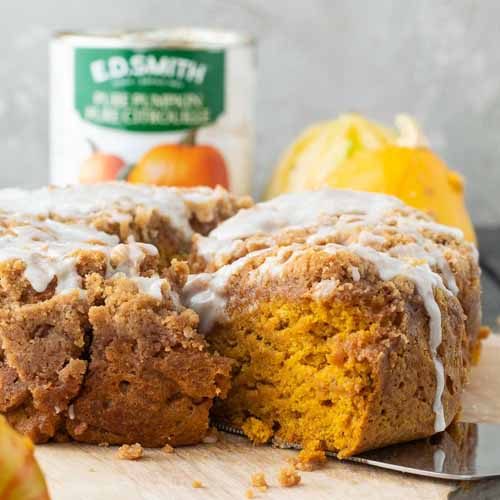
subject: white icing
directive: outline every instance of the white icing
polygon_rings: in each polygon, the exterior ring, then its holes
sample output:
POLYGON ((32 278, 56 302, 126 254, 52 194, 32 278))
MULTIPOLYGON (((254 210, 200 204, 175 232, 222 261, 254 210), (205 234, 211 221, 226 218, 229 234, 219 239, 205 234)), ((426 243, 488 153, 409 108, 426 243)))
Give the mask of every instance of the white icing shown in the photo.
POLYGON ((147 295, 159 300, 162 300, 163 297, 162 292, 162 286, 166 281, 163 279, 159 279, 158 276, 150 277, 145 277, 138 276, 130 278, 137 286, 140 293, 147 295))
POLYGON ((434 451, 433 458, 433 462, 434 472, 441 473, 443 472, 445 460, 446 460, 446 454, 444 450, 440 448, 439 448, 434 451))
POLYGON ((36 292, 44 292, 53 279, 57 277, 56 294, 64 294, 76 291, 82 291, 82 279, 76 268, 76 252, 81 251, 96 251, 105 255, 107 264, 106 277, 110 278, 124 275, 132 279, 137 285, 140 292, 149 294, 155 298, 161 299, 162 284, 166 281, 158 276, 144 278, 139 275, 140 265, 146 255, 155 255, 159 252, 154 246, 135 242, 131 238, 127 244, 119 244, 118 238, 87 226, 61 223, 51 220, 33 222, 29 225, 17 226, 7 229, 0 239, 0 262, 19 260, 25 263, 24 275, 36 292), (119 265, 113 266, 111 262, 117 260, 119 265))
POLYGON ((358 282, 360 279, 360 273, 358 268, 353 266, 352 266, 350 270, 351 271, 351 275, 354 282, 358 282))
POLYGON ((378 244, 383 244, 386 242, 386 238, 380 235, 376 234, 375 233, 363 230, 359 235, 358 237, 358 241, 360 244, 370 246, 378 244))
POLYGON ((158 251, 156 247, 150 244, 140 243, 136 242, 133 237, 129 237, 126 244, 119 244, 113 247, 110 251, 110 256, 112 261, 118 262, 118 265, 108 268, 108 277, 109 277, 117 273, 122 273, 130 277, 133 276, 139 276, 140 272, 140 267, 144 259, 148 255, 158 255, 158 251))
POLYGON ((453 272, 452 272, 446 259, 444 258, 442 249, 435 245, 429 242, 427 242, 420 245, 415 243, 393 246, 388 252, 390 255, 398 257, 420 260, 427 262, 430 266, 436 266, 442 274, 447 287, 456 296, 459 292, 453 272))
POLYGON ((236 273, 257 255, 264 253, 267 250, 261 250, 253 252, 230 264, 222 267, 214 273, 202 273, 189 276, 187 282, 182 291, 182 302, 197 312, 200 318, 199 330, 203 333, 207 332, 212 328, 215 323, 220 322, 226 318, 226 307, 228 298, 227 293, 227 285, 231 277, 236 273))
POLYGON ((284 195, 246 210, 242 210, 236 215, 212 231, 208 237, 200 238, 196 241, 196 252, 207 262, 213 262, 217 268, 226 262, 243 244, 243 239, 256 234, 269 235, 268 246, 273 246, 273 235, 281 231, 303 228, 315 228, 305 241, 310 244, 322 244, 332 240, 343 244, 358 243, 371 247, 378 247, 386 242, 386 238, 379 233, 383 232, 402 233, 413 237, 416 243, 414 247, 420 246, 419 257, 438 268, 445 278, 447 285, 454 294, 458 293, 455 279, 444 256, 445 247, 440 247, 423 234, 426 230, 451 236, 463 242, 463 235, 460 230, 435 223, 427 219, 418 211, 406 209, 402 202, 390 196, 342 190, 324 189, 324 190, 284 195), (403 209, 407 210, 407 216, 401 216, 393 211, 403 209))
POLYGON ((373 194, 368 196, 364 193, 347 190, 322 189, 322 190, 299 193, 292 193, 280 196, 270 201, 258 204, 249 209, 242 210, 212 231, 210 237, 222 240, 232 240, 244 238, 259 233, 271 234, 288 227, 302 227, 315 224, 325 215, 357 214, 362 215, 370 214, 374 216, 398 208, 404 208, 403 203, 396 198, 384 195, 373 194))
POLYGON ((312 297, 316 300, 322 300, 330 298, 335 290, 338 286, 339 282, 335 279, 327 279, 320 281, 314 285, 312 292, 312 297))

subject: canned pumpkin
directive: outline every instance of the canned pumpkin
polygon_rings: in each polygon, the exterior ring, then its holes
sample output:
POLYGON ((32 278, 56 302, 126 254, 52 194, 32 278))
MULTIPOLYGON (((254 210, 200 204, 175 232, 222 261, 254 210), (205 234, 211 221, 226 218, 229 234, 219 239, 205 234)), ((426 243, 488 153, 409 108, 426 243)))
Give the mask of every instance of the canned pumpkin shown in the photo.
POLYGON ((249 193, 253 158, 255 65, 252 39, 234 33, 184 29, 103 35, 66 33, 56 35, 51 46, 51 181, 55 184, 89 183, 120 179, 132 182, 182 186, 221 185, 239 194, 249 193))

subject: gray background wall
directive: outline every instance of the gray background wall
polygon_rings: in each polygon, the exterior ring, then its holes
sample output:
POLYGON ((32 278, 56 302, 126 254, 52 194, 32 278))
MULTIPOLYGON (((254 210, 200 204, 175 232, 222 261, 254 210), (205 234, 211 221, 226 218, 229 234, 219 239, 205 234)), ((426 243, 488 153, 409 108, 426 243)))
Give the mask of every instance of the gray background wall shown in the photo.
POLYGON ((476 222, 491 224, 499 221, 500 153, 500 3, 496 0, 196 0, 30 0, 0 0, 0 185, 38 185, 47 182, 47 42, 52 30, 63 29, 191 25, 230 28, 251 32, 259 37, 259 84, 257 109, 258 131, 255 194, 261 191, 280 152, 301 129, 313 121, 332 117, 342 112, 356 110, 381 120, 391 120, 394 114, 403 111, 413 114, 421 121, 434 147, 454 168, 467 176, 469 204, 476 222))

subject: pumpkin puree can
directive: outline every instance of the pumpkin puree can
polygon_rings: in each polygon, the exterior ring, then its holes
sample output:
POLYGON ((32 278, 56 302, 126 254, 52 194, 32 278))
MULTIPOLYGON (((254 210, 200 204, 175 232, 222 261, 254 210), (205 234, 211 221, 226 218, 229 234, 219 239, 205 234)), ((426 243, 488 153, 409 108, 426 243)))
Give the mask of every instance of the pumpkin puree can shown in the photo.
POLYGON ((118 179, 134 182, 189 186, 194 185, 223 185, 238 194, 250 193, 254 140, 255 75, 255 44, 251 37, 230 32, 180 28, 176 29, 101 34, 93 33, 58 33, 51 42, 50 152, 50 179, 53 184, 89 183, 118 179))

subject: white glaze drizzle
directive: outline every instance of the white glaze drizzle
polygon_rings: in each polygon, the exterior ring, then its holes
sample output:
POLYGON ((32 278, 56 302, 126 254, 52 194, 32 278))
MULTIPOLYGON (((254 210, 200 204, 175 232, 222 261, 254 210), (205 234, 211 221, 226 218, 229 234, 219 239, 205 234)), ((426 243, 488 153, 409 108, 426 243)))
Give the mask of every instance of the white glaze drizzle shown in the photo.
POLYGON ((161 300, 166 280, 162 279, 157 275, 143 278, 139 273, 140 265, 146 256, 159 253, 154 246, 136 242, 129 238, 128 244, 119 244, 119 238, 86 226, 62 223, 51 220, 45 220, 6 229, 4 234, 0 237, 0 262, 19 260, 25 264, 24 275, 36 292, 44 292, 53 279, 57 277, 56 294, 65 294, 77 290, 82 292, 83 281, 76 268, 76 252, 85 250, 99 252, 105 255, 107 264, 106 277, 111 278, 126 276, 136 283, 140 292, 161 300), (119 262, 116 266, 112 265, 112 261, 119 262))
POLYGON ((352 266, 350 270, 353 281, 356 282, 360 281, 361 276, 360 275, 359 269, 356 267, 352 266))
POLYGON ((208 332, 213 326, 217 322, 221 321, 226 316, 225 309, 227 302, 227 284, 231 277, 242 268, 252 259, 256 256, 267 251, 265 250, 259 250, 239 259, 231 264, 221 268, 214 273, 201 273, 188 276, 187 282, 182 291, 182 303, 186 305, 197 312, 200 318, 199 330, 203 333, 208 332))
POLYGON ((444 468, 444 464, 446 460, 446 453, 443 449, 439 448, 434 451, 433 456, 433 462, 434 472, 441 473, 442 473, 444 468))
POLYGON ((334 279, 324 279, 315 284, 313 288, 312 295, 313 299, 321 301, 330 298, 338 286, 339 284, 338 280, 334 279))
MULTIPOLYGON (((233 254, 243 243, 243 239, 253 235, 261 234, 270 236, 269 246, 273 245, 272 235, 284 230, 291 230, 301 228, 314 228, 314 232, 305 241, 310 244, 322 243, 327 239, 341 239, 344 244, 356 242, 371 247, 378 247, 384 244, 386 240, 382 233, 386 231, 411 235, 417 244, 409 244, 408 253, 418 245, 422 247, 419 251, 419 257, 428 261, 430 265, 438 267, 453 294, 459 293, 455 279, 444 256, 444 249, 422 234, 426 230, 441 234, 447 234, 463 242, 463 235, 460 230, 435 223, 424 218, 423 214, 415 210, 409 210, 402 202, 390 196, 343 190, 324 189, 305 193, 294 193, 281 196, 265 203, 258 204, 248 210, 243 210, 214 229, 208 237, 196 239, 196 252, 207 262, 214 262, 217 266, 233 254), (393 211, 403 209, 407 210, 407 216, 401 216, 393 211)), ((401 244, 398 249, 403 252, 401 244)), ((473 253, 475 248, 470 244, 473 253)))

